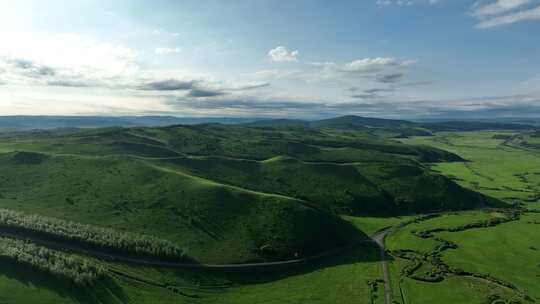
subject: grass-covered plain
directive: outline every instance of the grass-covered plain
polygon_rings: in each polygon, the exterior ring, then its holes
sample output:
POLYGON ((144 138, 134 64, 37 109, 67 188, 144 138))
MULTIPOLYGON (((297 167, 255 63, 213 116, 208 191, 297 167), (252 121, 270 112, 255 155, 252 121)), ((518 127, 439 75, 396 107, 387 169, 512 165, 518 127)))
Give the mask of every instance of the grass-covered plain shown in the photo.
POLYGON ((481 228, 467 228, 467 225, 499 219, 504 219, 505 215, 499 212, 487 210, 452 214, 446 214, 412 224, 389 235, 386 241, 387 248, 395 260, 392 262, 394 286, 394 298, 400 298, 401 303, 427 303, 436 299, 438 303, 455 303, 456 299, 468 299, 467 303, 484 303, 499 299, 505 301, 517 301, 517 303, 531 303, 531 299, 538 299, 537 291, 539 270, 532 266, 540 263, 540 257, 533 244, 538 236, 535 230, 530 227, 534 221, 530 214, 523 214, 520 219, 490 226, 486 225, 481 228), (430 237, 421 237, 423 231, 433 231, 430 237))
MULTIPOLYGON (((394 281, 399 279, 398 287, 404 303, 425 303, 435 301, 439 303, 455 303, 456 299, 463 298, 465 303, 531 303, 539 300, 540 255, 536 244, 540 243, 537 226, 540 222, 539 213, 519 211, 520 216, 505 222, 505 211, 472 211, 444 215, 410 225, 388 236, 386 244, 397 260, 392 263, 394 281), (495 225, 480 225, 476 227, 470 224, 489 221, 495 225), (442 272, 443 276, 430 277, 430 273, 442 272), (420 231, 435 231, 423 237, 420 231)), ((439 133, 432 137, 418 137, 403 140, 410 143, 430 145, 450 151, 464 158, 468 162, 443 163, 433 164, 432 168, 456 180, 462 185, 509 202, 523 204, 524 208, 538 210, 538 195, 540 188, 537 177, 540 170, 540 153, 515 139, 526 138, 513 132, 481 131, 477 132, 439 133)))
POLYGON ((540 234, 538 233, 540 225, 540 214, 536 213, 523 214, 519 221, 505 223, 489 229, 475 229, 459 232, 443 232, 435 234, 439 237, 459 244, 458 248, 444 253, 443 260, 450 265, 457 267, 469 272, 478 273, 485 273, 515 285, 537 301, 540 300, 539 280, 540 276, 540 234))
POLYGON ((442 282, 435 283, 423 282, 406 278, 401 283, 402 292, 403 290, 401 301, 408 304, 419 303, 434 303, 443 304, 466 303, 474 304, 493 303, 486 295, 499 293, 508 296, 508 293, 502 290, 495 285, 481 280, 469 277, 465 277, 449 276, 442 282))
POLYGON ((439 133, 431 137, 413 137, 402 141, 411 144, 427 145, 447 150, 457 154, 468 161, 464 162, 442 163, 433 164, 432 168, 447 176, 455 178, 459 184, 494 197, 514 202, 535 201, 540 198, 540 155, 538 150, 524 149, 520 146, 509 143, 507 139, 516 134, 515 132, 489 131, 480 131, 476 132, 439 133))
POLYGON ((233 304, 240 303, 270 303, 274 304, 285 303, 370 303, 371 299, 376 303, 383 303, 383 292, 382 276, 378 259, 378 249, 372 247, 368 249, 360 247, 344 255, 330 259, 322 264, 315 267, 308 267, 306 273, 291 274, 278 280, 269 280, 272 276, 261 274, 257 275, 263 282, 252 281, 248 284, 231 288, 216 298, 216 302, 233 304), (377 286, 374 291, 368 283, 377 281, 377 286))

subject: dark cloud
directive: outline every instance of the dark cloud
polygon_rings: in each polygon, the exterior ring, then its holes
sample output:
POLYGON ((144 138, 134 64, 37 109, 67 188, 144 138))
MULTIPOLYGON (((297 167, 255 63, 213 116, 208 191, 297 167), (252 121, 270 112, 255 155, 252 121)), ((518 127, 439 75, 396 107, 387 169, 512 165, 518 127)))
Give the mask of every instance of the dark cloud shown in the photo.
POLYGON ((189 97, 197 97, 195 98, 204 97, 212 97, 221 96, 226 94, 226 92, 218 90, 205 89, 201 89, 193 88, 195 89, 191 89, 187 95, 189 97))
POLYGON ((361 99, 374 99, 381 98, 384 96, 378 93, 392 92, 395 90, 392 88, 371 88, 373 89, 368 89, 363 91, 363 93, 359 93, 357 94, 351 95, 352 98, 361 99))
POLYGON ((474 104, 470 104, 463 108, 458 108, 454 109, 450 108, 443 109, 434 107, 429 108, 430 116, 435 118, 464 119, 492 118, 509 117, 539 117, 540 109, 540 99, 512 104, 503 104, 487 102, 488 103, 474 104))
POLYGON ((77 88, 94 87, 98 85, 95 82, 82 80, 49 80, 51 81, 47 81, 47 85, 51 86, 70 87, 79 87, 77 88))
POLYGON ((397 84, 395 85, 398 87, 408 87, 423 86, 433 84, 433 81, 417 81, 415 82, 405 82, 397 84))
POLYGON ((144 84, 138 87, 139 90, 154 91, 188 91, 187 97, 214 97, 224 95, 229 91, 245 91, 270 86, 270 84, 266 82, 243 85, 236 87, 215 89, 211 88, 205 88, 201 82, 193 80, 189 81, 182 81, 174 79, 169 79, 169 80, 150 82, 144 84))
POLYGON ((389 88, 374 88, 370 89, 364 90, 365 93, 371 94, 387 92, 391 92, 395 91, 395 89, 389 88))
POLYGON ((168 104, 179 111, 183 111, 187 109, 197 110, 201 112, 218 110, 223 115, 235 115, 235 113, 242 113, 242 115, 263 115, 281 117, 287 116, 294 117, 325 117, 351 114, 393 118, 444 118, 448 119, 498 117, 538 117, 540 112, 540 98, 535 98, 519 96, 497 97, 489 97, 477 99, 461 100, 388 100, 381 97, 376 100, 370 100, 371 96, 362 96, 365 94, 358 94, 358 98, 364 99, 351 102, 328 103, 324 102, 303 102, 276 100, 241 100, 232 98, 208 99, 200 99, 189 97, 179 97, 169 99, 168 104))
POLYGON ((404 75, 403 73, 394 73, 392 74, 378 75, 377 77, 377 81, 383 83, 395 83, 401 81, 404 75))
POLYGON ((42 65, 37 64, 29 60, 21 59, 10 59, 6 61, 11 64, 14 68, 18 70, 28 77, 37 78, 45 77, 49 76, 53 76, 56 74, 56 70, 50 67, 42 65))
POLYGON ((195 81, 182 81, 173 79, 169 79, 169 80, 150 82, 144 84, 138 87, 139 90, 160 91, 182 91, 189 90, 193 89, 196 83, 195 81))
POLYGON ((233 88, 227 90, 234 91, 240 91, 251 90, 266 87, 270 86, 272 84, 265 82, 261 83, 249 84, 233 88))
POLYGON ((377 94, 371 93, 367 93, 365 94, 359 94, 351 95, 352 98, 365 99, 373 99, 381 97, 377 94))
POLYGON ((170 100, 166 103, 179 111, 185 111, 186 109, 197 110, 202 112, 219 110, 223 115, 233 115, 238 112, 243 113, 250 113, 253 115, 295 116, 300 117, 313 117, 352 114, 364 114, 369 113, 373 115, 385 113, 381 116, 385 116, 389 113, 395 113, 396 109, 395 105, 391 103, 379 102, 375 103, 355 102, 347 102, 330 104, 322 102, 301 102, 277 100, 253 101, 234 99, 200 99, 185 97, 171 98, 170 100))

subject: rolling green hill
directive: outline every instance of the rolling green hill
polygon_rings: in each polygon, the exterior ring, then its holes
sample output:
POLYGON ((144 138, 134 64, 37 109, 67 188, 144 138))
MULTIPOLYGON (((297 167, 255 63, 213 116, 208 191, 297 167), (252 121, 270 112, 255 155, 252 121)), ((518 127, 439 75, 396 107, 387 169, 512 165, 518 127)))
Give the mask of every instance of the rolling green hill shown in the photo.
POLYGON ((119 128, 101 129, 65 134, 32 134, 7 141, 1 146, 7 150, 23 150, 49 153, 85 156, 131 156, 160 167, 249 190, 279 194, 309 202, 310 206, 331 212, 359 215, 373 214, 390 215, 446 210, 468 209, 486 205, 487 198, 460 187, 452 181, 429 170, 423 163, 429 162, 462 161, 459 156, 436 148, 408 145, 360 131, 331 129, 296 126, 261 127, 210 124, 191 126, 182 125, 157 128, 141 128, 125 129, 119 128))
POLYGON ((229 186, 129 157, 51 156, 38 153, 19 152, 3 154, 0 158, 0 206, 4 208, 55 217, 88 224, 111 227, 117 230, 149 234, 173 241, 181 246, 191 258, 201 262, 228 263, 282 259, 308 255, 347 244, 351 241, 350 228, 348 224, 329 214, 313 208, 303 201, 283 196, 246 190, 238 187, 229 186))
MULTIPOLYGON (((459 156, 436 148, 408 145, 361 130, 307 126, 260 126, 205 124, 201 125, 181 125, 153 128, 113 128, 72 131, 29 132, 4 135, 0 158, 0 207, 126 231, 148 234, 175 242, 194 260, 200 262, 227 263, 284 259, 314 254, 348 244, 361 237, 351 237, 351 226, 337 215, 398 215, 437 211, 470 209, 495 203, 491 199, 459 186, 451 180, 430 170, 424 163, 434 162, 463 161, 459 156)), ((377 124, 408 125, 400 121, 372 120, 377 124)), ((357 120, 353 116, 336 120, 357 120)))
POLYGON ((396 163, 374 162, 342 164, 319 162, 306 162, 286 156, 279 156, 264 161, 244 160, 237 160, 215 157, 185 157, 159 161, 168 166, 172 165, 195 175, 202 176, 223 182, 261 191, 283 194, 312 202, 324 209, 352 215, 391 215, 442 210, 456 210, 477 207, 486 203, 486 198, 471 191, 463 189, 447 178, 433 174, 426 169, 411 161, 400 164, 396 163))

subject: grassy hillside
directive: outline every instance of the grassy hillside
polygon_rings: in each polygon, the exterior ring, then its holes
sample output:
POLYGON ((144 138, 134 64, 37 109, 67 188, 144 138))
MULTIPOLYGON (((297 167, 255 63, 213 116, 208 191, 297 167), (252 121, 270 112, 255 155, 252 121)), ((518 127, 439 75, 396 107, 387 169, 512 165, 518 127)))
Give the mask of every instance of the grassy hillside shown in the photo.
POLYGON ((463 160, 458 156, 437 148, 407 145, 368 133, 363 130, 347 130, 292 126, 267 127, 232 125, 198 125, 194 126, 174 126, 158 128, 104 129, 65 134, 35 133, 6 140, 1 147, 6 150, 42 151, 52 154, 64 154, 86 156, 126 155, 139 157, 158 166, 251 190, 280 194, 306 201, 320 209, 358 215, 367 214, 401 214, 443 210, 470 209, 489 203, 486 198, 461 188, 448 179, 430 171, 423 163, 430 162, 451 162, 463 160))
POLYGON ((37 153, 16 152, 0 155, 0 207, 66 219, 82 223, 111 227, 117 230, 144 233, 174 241, 187 251, 187 255, 200 262, 226 263, 293 258, 312 254, 350 242, 349 226, 332 215, 312 208, 303 201, 282 196, 245 190, 241 188, 229 186, 127 157, 54 156, 37 153))
POLYGON ((237 160, 214 157, 185 157, 159 161, 160 164, 176 167, 196 175, 227 183, 261 191, 283 194, 312 202, 324 209, 347 214, 377 214, 381 215, 398 214, 437 210, 465 209, 487 204, 487 199, 470 191, 461 188, 448 179, 434 174, 414 162, 403 160, 403 164, 389 164, 384 162, 341 164, 322 162, 305 162, 291 157, 279 156, 265 161, 237 160))

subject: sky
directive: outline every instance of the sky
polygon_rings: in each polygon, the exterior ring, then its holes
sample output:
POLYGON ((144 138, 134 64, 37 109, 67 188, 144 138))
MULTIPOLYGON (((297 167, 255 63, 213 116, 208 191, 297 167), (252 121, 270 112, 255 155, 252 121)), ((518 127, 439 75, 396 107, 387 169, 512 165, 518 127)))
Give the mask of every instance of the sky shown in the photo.
POLYGON ((0 115, 161 115, 207 117, 262 117, 317 118, 351 114, 391 118, 461 118, 540 117, 540 0, 266 0, 214 0, 152 1, 132 0, 0 1, 0 115))

